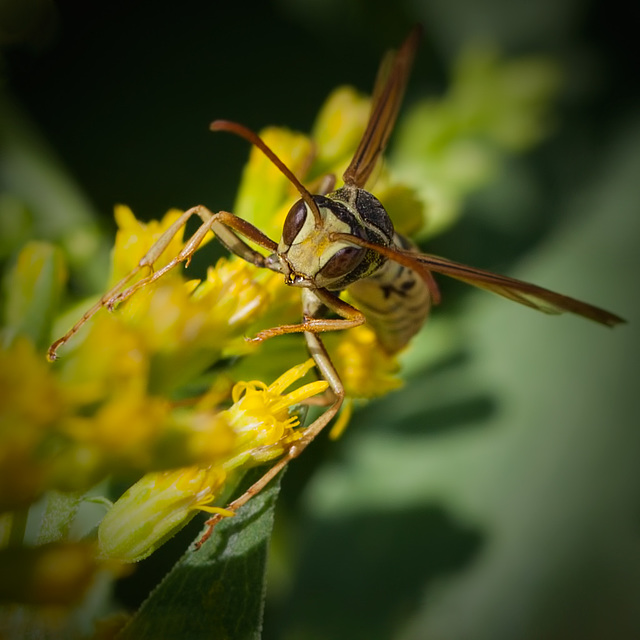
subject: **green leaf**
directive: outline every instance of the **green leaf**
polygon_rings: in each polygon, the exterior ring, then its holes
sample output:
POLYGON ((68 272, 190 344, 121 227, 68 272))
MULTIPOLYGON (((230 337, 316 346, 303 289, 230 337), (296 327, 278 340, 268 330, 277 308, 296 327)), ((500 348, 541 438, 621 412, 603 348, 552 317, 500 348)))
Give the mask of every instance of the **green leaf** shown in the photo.
MULTIPOLYGON (((269 486, 240 509, 235 517, 225 519, 217 525, 211 538, 197 551, 189 550, 143 604, 138 613, 118 636, 119 640, 170 639, 174 638, 196 640, 200 638, 239 640, 260 638, 264 605, 266 561, 269 541, 272 531, 276 499, 280 489, 281 474, 269 486)), ((240 490, 246 489, 264 473, 264 469, 256 469, 245 476, 240 490)))

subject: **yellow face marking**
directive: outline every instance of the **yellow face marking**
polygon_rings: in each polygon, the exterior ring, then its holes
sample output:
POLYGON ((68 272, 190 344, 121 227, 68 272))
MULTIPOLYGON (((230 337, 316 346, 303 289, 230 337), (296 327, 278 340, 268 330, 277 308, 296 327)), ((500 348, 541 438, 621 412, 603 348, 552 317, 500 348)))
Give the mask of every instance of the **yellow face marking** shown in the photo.
POLYGON ((287 261, 295 273, 313 279, 337 251, 350 245, 330 239, 330 235, 334 233, 351 234, 351 228, 347 223, 339 220, 331 210, 324 207, 319 207, 322 218, 322 226, 317 227, 307 204, 307 214, 304 224, 296 236, 293 243, 286 252, 287 261))

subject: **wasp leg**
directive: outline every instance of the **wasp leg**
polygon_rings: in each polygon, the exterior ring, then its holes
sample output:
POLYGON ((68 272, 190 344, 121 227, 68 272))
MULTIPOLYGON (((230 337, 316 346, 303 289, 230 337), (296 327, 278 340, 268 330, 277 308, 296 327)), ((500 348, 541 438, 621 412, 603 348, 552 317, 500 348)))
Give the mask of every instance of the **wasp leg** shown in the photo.
POLYGON ((102 296, 74 325, 64 336, 53 342, 48 351, 48 360, 56 360, 58 348, 64 344, 98 311, 103 307, 112 308, 129 297, 136 291, 161 277, 168 271, 182 262, 188 263, 208 232, 213 231, 225 247, 243 259, 259 267, 275 268, 275 262, 268 263, 263 255, 253 249, 237 235, 240 234, 272 252, 276 250, 277 244, 252 225, 231 213, 223 211, 214 214, 204 206, 198 205, 186 211, 164 232, 143 257, 135 268, 102 296), (203 222, 187 242, 181 252, 164 267, 154 272, 153 265, 167 248, 171 241, 193 215, 198 215, 203 222), (143 270, 149 268, 153 274, 125 289, 126 285, 143 270))
MULTIPOLYGON (((207 220, 194 232, 178 255, 173 258, 167 265, 114 296, 107 302, 107 306, 111 308, 127 299, 138 290, 159 279, 182 262, 188 264, 209 231, 217 230, 223 238, 222 244, 242 258, 258 267, 268 267, 263 255, 252 249, 238 237, 232 229, 236 230, 254 241, 271 250, 275 250, 276 244, 249 223, 228 212, 222 211, 214 214, 202 207, 195 207, 182 215, 197 213, 200 217, 209 216, 207 220)), ((158 251, 154 250, 162 238, 154 246, 139 263, 151 266, 155 262, 166 246, 167 242, 158 251)))
POLYGON ((334 294, 324 289, 303 289, 304 321, 298 324, 280 326, 260 331, 253 338, 247 338, 247 341, 258 343, 276 336, 291 333, 298 333, 307 332, 316 333, 354 328, 365 323, 365 317, 363 313, 334 294), (313 299, 319 301, 318 309, 323 305, 342 317, 340 318, 332 318, 326 319, 313 317, 313 313, 306 311, 313 299))
MULTIPOLYGON (((345 394, 342 382, 319 336, 314 332, 304 332, 308 349, 321 375, 329 384, 329 388, 334 396, 332 405, 305 429, 301 438, 291 445, 286 454, 275 463, 265 474, 240 496, 227 506, 226 510, 235 512, 257 494, 292 460, 299 456, 304 450, 338 413, 344 400, 345 394)), ((205 522, 207 528, 196 544, 197 550, 211 536, 214 526, 226 515, 222 514, 217 514, 205 522)), ((304 304, 305 315, 313 315, 325 302, 318 297, 314 300, 309 296, 304 304)))
POLYGON ((317 396, 312 397, 305 400, 300 403, 301 405, 308 406, 325 407, 331 404, 335 401, 335 394, 330 390, 332 389, 327 389, 325 392, 317 396))

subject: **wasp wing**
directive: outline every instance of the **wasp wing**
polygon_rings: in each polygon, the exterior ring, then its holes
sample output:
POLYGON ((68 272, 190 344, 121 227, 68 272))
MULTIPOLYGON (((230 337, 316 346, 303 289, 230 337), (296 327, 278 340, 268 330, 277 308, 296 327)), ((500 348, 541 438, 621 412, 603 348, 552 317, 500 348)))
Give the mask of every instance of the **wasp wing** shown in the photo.
POLYGON ((374 169, 378 159, 385 149, 395 124, 422 31, 421 26, 415 26, 397 52, 386 54, 379 69, 374 88, 370 115, 365 131, 353 158, 343 175, 345 184, 363 187, 374 169))
POLYGON ((544 288, 533 284, 472 267, 436 256, 425 254, 417 254, 414 259, 429 270, 449 276, 466 283, 492 292, 519 303, 549 314, 557 314, 568 312, 579 315, 604 325, 613 326, 626 321, 622 318, 605 310, 565 295, 544 288))
POLYGON ((414 270, 425 277, 424 272, 443 274, 469 284, 489 291, 519 303, 549 314, 557 314, 568 312, 579 315, 604 325, 611 326, 626 322, 623 318, 600 308, 578 300, 526 282, 455 262, 438 256, 382 246, 347 234, 333 234, 344 241, 376 251, 387 258, 414 270))

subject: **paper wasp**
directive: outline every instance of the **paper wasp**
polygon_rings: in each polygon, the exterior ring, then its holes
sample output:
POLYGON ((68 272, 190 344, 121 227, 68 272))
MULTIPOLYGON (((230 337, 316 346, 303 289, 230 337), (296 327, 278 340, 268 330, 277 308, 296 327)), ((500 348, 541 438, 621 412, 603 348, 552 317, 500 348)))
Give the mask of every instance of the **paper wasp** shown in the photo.
MULTIPOLYGON (((264 142, 257 135, 240 124, 217 119, 211 126, 212 131, 226 131, 241 136, 260 149, 296 187, 301 198, 289 209, 278 244, 248 222, 226 211, 213 213, 201 205, 189 209, 165 232, 140 261, 137 267, 90 308, 70 331, 50 346, 49 357, 55 360, 57 348, 64 343, 102 306, 110 307, 129 298, 135 291, 155 281, 180 263, 189 261, 207 234, 212 231, 227 249, 255 266, 281 273, 287 284, 302 289, 303 322, 297 324, 280 326, 262 331, 251 340, 260 341, 287 333, 302 333, 320 374, 329 384, 332 395, 324 412, 303 431, 304 435, 246 492, 227 507, 234 512, 265 486, 289 461, 298 456, 339 411, 345 395, 343 386, 319 335, 323 332, 353 328, 366 322, 372 327, 382 347, 389 352, 396 352, 406 345, 426 320, 432 304, 437 304, 440 298, 433 274, 443 274, 484 289, 546 313, 571 312, 610 327, 625 321, 621 318, 594 306, 531 284, 420 252, 408 240, 397 234, 383 206, 365 187, 383 152, 394 127, 422 30, 416 26, 396 53, 390 52, 383 60, 374 86, 371 112, 362 138, 353 158, 343 175, 344 185, 336 190, 333 175, 323 179, 318 193, 312 195, 264 142), (178 255, 154 273, 153 266, 175 235, 194 214, 203 221, 178 255), (152 273, 128 287, 129 282, 143 269, 150 269, 152 273), (357 308, 339 298, 342 291, 348 291, 357 308), (248 245, 244 238, 267 250, 267 257, 248 245), (324 317, 328 311, 335 317, 324 317)), ((215 516, 208 522, 212 526, 223 516, 215 516)))

